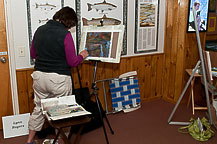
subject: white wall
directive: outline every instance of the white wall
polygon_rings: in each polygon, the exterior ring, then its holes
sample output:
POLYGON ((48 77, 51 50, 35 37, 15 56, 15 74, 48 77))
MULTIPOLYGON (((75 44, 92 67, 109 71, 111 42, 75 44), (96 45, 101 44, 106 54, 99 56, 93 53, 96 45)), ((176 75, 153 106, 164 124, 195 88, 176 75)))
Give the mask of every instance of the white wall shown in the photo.
POLYGON ((15 60, 16 68, 26 68, 31 67, 29 59, 30 59, 29 51, 28 32, 27 18, 26 11, 26 0, 19 0, 19 2, 15 2, 15 0, 8 0, 7 3, 9 4, 5 5, 8 7, 7 18, 12 27, 8 29, 12 34, 11 38, 9 41, 13 47, 15 55, 15 60), (25 56, 23 57, 18 57, 18 49, 19 47, 23 47, 25 48, 24 50, 25 56))
MULTIPOLYGON (((7 2, 6 7, 7 5, 7 19, 11 24, 8 30, 12 35, 10 40, 9 41, 10 45, 13 46, 14 51, 15 55, 15 61, 16 69, 20 69, 33 67, 30 63, 30 53, 29 49, 28 30, 27 9, 26 0, 19 0, 19 2, 16 0, 6 0, 7 2), (23 47, 24 49, 25 56, 20 57, 18 54, 18 49, 23 47)), ((127 26, 128 30, 127 43, 128 49, 131 54, 134 49, 134 29, 135 21, 134 23, 135 9, 135 1, 133 0, 128 0, 128 22, 127 26)), ((70 6, 74 8, 75 6, 75 0, 65 0, 64 2, 65 6, 70 6)), ((163 38, 164 34, 164 15, 163 16, 163 22, 161 18, 161 23, 163 23, 163 27, 161 31, 160 30, 160 34, 163 38)), ((163 11, 161 11, 161 14, 164 14, 165 11, 164 12, 165 7, 163 7, 163 11)), ((163 40, 162 38, 161 44, 163 44, 163 40)), ((159 52, 163 52, 163 48, 162 50, 159 52)))

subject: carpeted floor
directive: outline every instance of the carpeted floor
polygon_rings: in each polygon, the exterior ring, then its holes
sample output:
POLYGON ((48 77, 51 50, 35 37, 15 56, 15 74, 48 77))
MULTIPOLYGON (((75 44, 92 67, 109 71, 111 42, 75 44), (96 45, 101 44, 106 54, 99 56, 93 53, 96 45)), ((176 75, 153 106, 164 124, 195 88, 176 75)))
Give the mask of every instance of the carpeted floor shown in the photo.
MULTIPOLYGON (((135 111, 127 113, 120 112, 115 114, 110 114, 107 116, 112 127, 114 131, 114 135, 112 135, 107 126, 107 123, 105 122, 107 132, 110 144, 198 144, 202 143, 195 140, 188 134, 182 134, 177 131, 180 126, 174 125, 169 125, 167 121, 175 105, 161 100, 156 100, 154 101, 146 102, 142 104, 141 108, 135 111)), ((82 135, 80 140, 80 144, 106 144, 105 136, 104 135, 103 128, 99 128, 90 132, 89 132, 82 135)), ((172 121, 189 121, 190 117, 196 118, 206 116, 205 111, 196 111, 194 117, 192 114, 191 108, 187 108, 186 105, 180 105, 173 116, 172 121)), ((27 136, 22 136, 8 139, 4 139, 2 131, 0 131, 0 144, 25 144, 27 136)), ((217 134, 206 142, 203 142, 203 144, 217 144, 217 134)), ((46 137, 51 139, 55 135, 50 135, 46 137)), ((40 139, 37 137, 41 144, 44 139, 40 139)), ((213 129, 217 133, 216 129, 214 128, 213 129)), ((73 142, 73 136, 71 140, 73 142)))

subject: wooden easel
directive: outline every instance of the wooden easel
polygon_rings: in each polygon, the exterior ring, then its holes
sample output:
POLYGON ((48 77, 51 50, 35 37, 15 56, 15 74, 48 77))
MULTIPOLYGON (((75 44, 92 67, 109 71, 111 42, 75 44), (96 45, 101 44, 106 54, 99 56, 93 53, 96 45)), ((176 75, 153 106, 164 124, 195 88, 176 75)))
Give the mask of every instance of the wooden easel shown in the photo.
POLYGON ((209 95, 208 88, 207 80, 206 76, 205 64, 204 62, 202 49, 200 39, 199 33, 198 26, 196 18, 196 11, 194 6, 192 7, 193 11, 194 21, 196 33, 197 39, 198 47, 200 58, 192 72, 192 74, 188 81, 177 102, 171 114, 168 119, 168 123, 170 124, 177 125, 187 125, 191 123, 189 122, 175 122, 171 121, 172 118, 183 97, 194 76, 197 69, 198 69, 199 65, 201 65, 202 69, 202 71, 203 75, 202 75, 204 82, 206 98, 206 100, 208 111, 209 121, 212 126, 214 124, 213 121, 210 105, 209 95))

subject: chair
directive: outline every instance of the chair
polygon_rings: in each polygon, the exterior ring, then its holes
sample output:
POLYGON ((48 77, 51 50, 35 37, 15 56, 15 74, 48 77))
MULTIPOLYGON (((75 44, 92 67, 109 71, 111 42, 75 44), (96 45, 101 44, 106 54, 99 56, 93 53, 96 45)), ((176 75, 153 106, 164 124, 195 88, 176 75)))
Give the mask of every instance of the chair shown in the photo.
POLYGON ((121 75, 117 78, 112 78, 95 81, 98 83, 98 82, 102 82, 104 98, 105 102, 105 106, 106 112, 107 114, 112 113, 114 113, 122 110, 126 112, 128 112, 134 109, 136 109, 140 107, 140 101, 141 103, 140 97, 140 93, 137 76, 136 77, 137 73, 136 71, 130 71, 132 72, 128 72, 121 75), (109 84, 109 91, 110 91, 109 95, 111 95, 112 105, 112 111, 110 111, 108 110, 107 101, 107 97, 106 93, 105 82, 108 82, 109 84))

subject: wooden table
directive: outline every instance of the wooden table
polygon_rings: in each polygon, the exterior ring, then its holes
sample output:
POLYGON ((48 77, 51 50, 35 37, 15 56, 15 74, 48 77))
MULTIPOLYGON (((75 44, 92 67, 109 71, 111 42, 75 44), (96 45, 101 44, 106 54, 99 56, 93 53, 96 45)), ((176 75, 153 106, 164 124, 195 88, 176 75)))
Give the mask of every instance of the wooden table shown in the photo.
POLYGON ((70 133, 68 137, 65 134, 63 130, 63 128, 70 127, 72 128, 72 126, 79 125, 80 127, 77 133, 76 137, 74 141, 74 143, 78 143, 79 138, 83 128, 86 123, 90 122, 91 118, 89 118, 89 117, 85 115, 86 116, 81 116, 69 118, 59 120, 51 121, 53 120, 48 120, 49 124, 58 131, 57 132, 57 133, 55 138, 53 142, 53 144, 55 144, 59 136, 61 135, 64 142, 64 144, 70 144, 70 139, 72 135, 71 131, 70 129, 70 133))
MULTIPOLYGON (((207 107, 199 107, 195 106, 194 101, 194 88, 193 90, 194 86, 195 78, 200 78, 203 76, 197 73, 195 73, 191 81, 191 87, 190 92, 191 90, 189 97, 188 104, 187 105, 189 108, 190 102, 191 100, 192 102, 192 111, 194 116, 195 110, 207 110, 207 107)), ((186 69, 187 74, 190 76, 192 75, 192 69, 186 69)))

